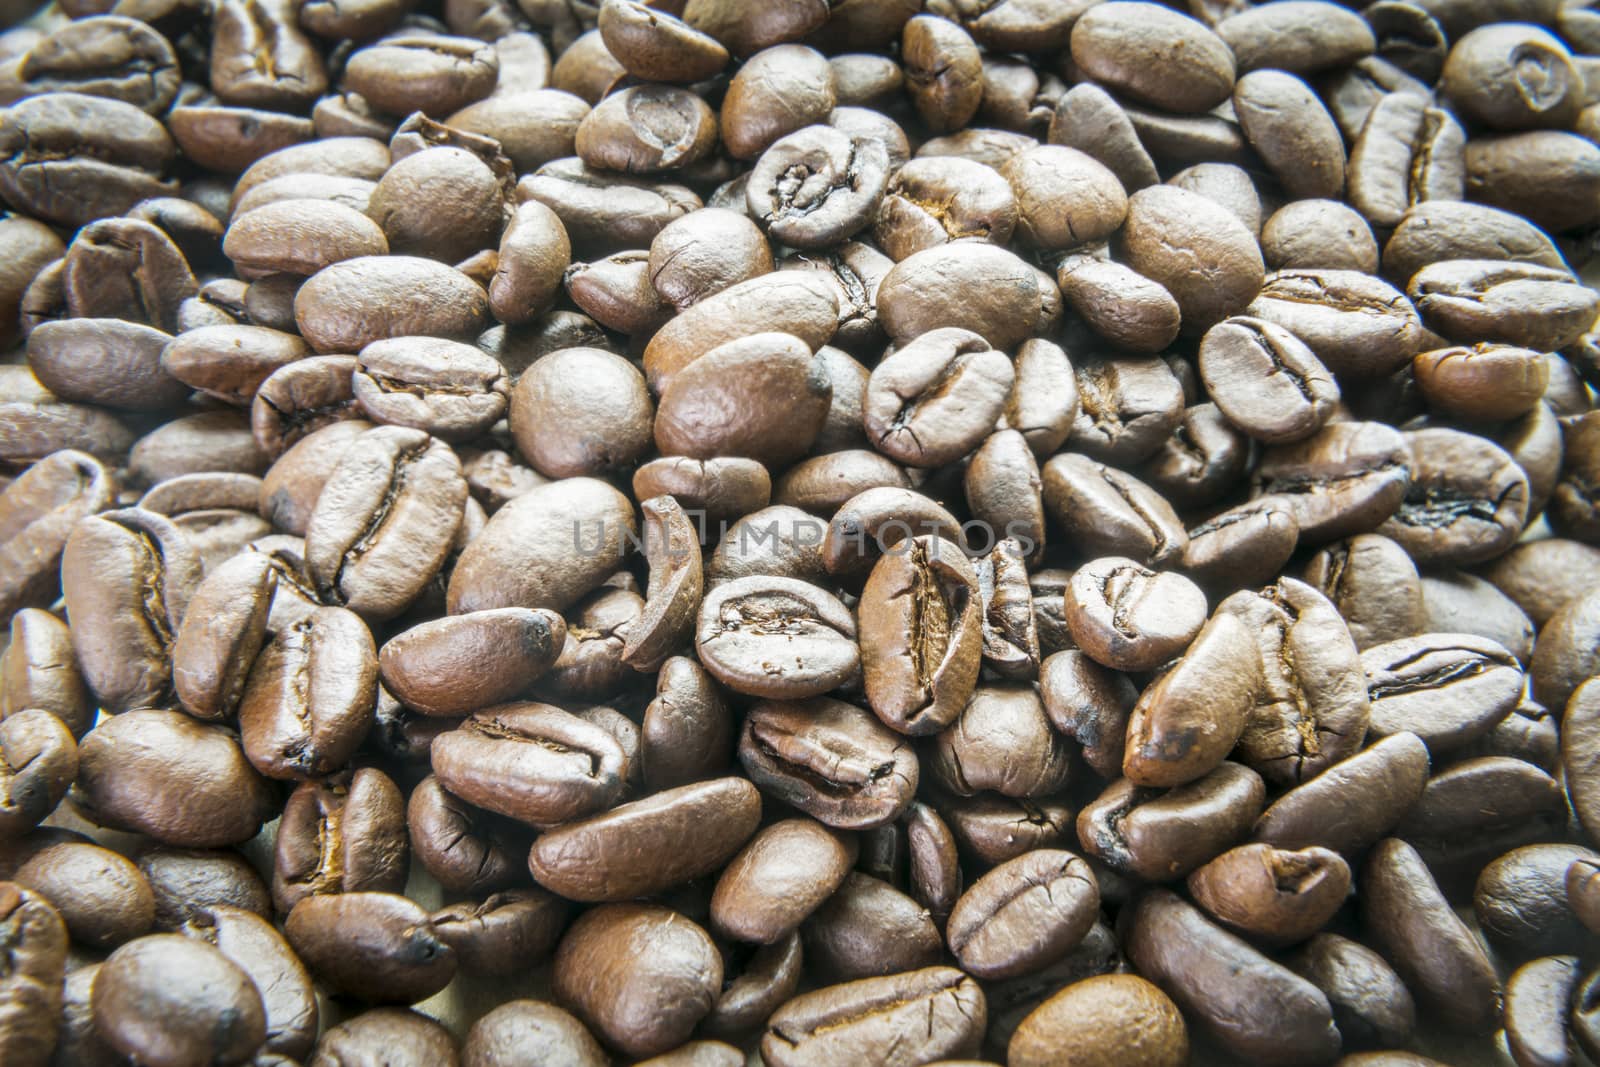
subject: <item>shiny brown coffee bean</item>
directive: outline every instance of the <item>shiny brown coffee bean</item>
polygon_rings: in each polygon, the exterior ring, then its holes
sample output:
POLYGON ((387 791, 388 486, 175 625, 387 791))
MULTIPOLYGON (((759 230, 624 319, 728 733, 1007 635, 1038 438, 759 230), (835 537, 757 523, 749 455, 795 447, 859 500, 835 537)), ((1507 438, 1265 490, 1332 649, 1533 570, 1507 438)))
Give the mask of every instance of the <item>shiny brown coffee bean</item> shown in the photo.
POLYGON ((1481 946, 1451 909, 1415 850, 1403 842, 1390 838, 1379 844, 1362 873, 1363 920, 1423 1005, 1454 1026, 1476 1033, 1492 1029, 1499 1021, 1501 988, 1493 967, 1481 946))
POLYGON ((216 948, 193 939, 171 934, 157 934, 135 940, 114 952, 99 969, 93 981, 92 1004, 95 1031, 118 1053, 168 1067, 197 1062, 246 1063, 266 1035, 266 1018, 261 997, 247 972, 216 948))
POLYGON ((766 1022, 760 1046, 763 1060, 777 1067, 790 1067, 823 1062, 868 1062, 905 1063, 926 1062, 947 1056, 970 1056, 976 1052, 987 1020, 985 996, 976 981, 952 967, 928 967, 919 970, 825 987, 792 999, 766 1022))
POLYGON ((79 635, 76 647, 86 683, 102 705, 115 711, 160 705, 171 693, 171 646, 201 573, 200 562, 187 538, 165 517, 137 508, 103 513, 78 522, 66 543, 60 567, 69 620, 79 635))
POLYGON ((429 997, 446 986, 457 970, 456 952, 440 938, 428 916, 416 903, 396 894, 373 892, 307 896, 296 905, 285 922, 285 936, 312 975, 332 990, 369 1002, 411 1003, 429 997))
POLYGON ((56 909, 40 894, 9 881, 0 884, 0 940, 12 961, 3 984, 5 1009, 0 1012, 0 1052, 20 1064, 48 1064, 58 1041, 57 1025, 63 1006, 63 981, 68 950, 68 933, 56 909))
POLYGON ((261 773, 276 779, 305 779, 325 775, 343 766, 360 744, 372 722, 378 672, 377 658, 369 629, 353 612, 330 606, 316 609, 307 619, 276 635, 257 658, 240 698, 239 722, 245 754, 261 773))
POLYGON ((1089 866, 1071 853, 1041 849, 1003 864, 976 881, 958 901, 951 913, 948 935, 953 953, 967 971, 989 979, 1014 976, 1052 964, 1077 946, 1098 914, 1099 892, 1089 866))
POLYGON ((750 782, 737 778, 721 778, 671 789, 546 833, 536 841, 528 862, 538 882, 568 899, 588 901, 618 901, 658 892, 718 870, 755 831, 760 817, 760 796, 750 782), (634 861, 646 851, 655 855, 654 862, 642 868, 634 861))
POLYGON ((1225 762, 1200 779, 1164 792, 1137 786, 1126 777, 1110 784, 1101 795, 1081 810, 1077 819, 1078 836, 1086 853, 1115 871, 1155 883, 1185 876, 1213 857, 1243 840, 1264 805, 1265 787, 1258 774, 1240 765, 1225 762))
POLYGON ((305 559, 322 596, 376 621, 393 617, 411 603, 442 565, 454 539, 468 491, 457 459, 451 448, 422 431, 404 427, 378 427, 353 440, 328 479, 307 526, 305 559))
POLYGON ((273 873, 274 906, 285 915, 304 897, 344 892, 400 892, 404 886, 408 858, 404 804, 398 788, 385 774, 373 768, 363 768, 299 785, 286 803, 279 827, 273 873))
POLYGON ((556 995, 586 1019, 607 1043, 634 1057, 654 1055, 680 1045, 713 1005, 722 977, 721 961, 709 936, 698 926, 678 913, 656 905, 614 904, 589 911, 575 923, 563 939, 556 956, 553 976, 556 995), (631 945, 652 944, 652 952, 634 957, 631 945))
POLYGON ((1340 1039, 1327 998, 1315 986, 1204 918, 1201 912, 1168 891, 1158 889, 1141 896, 1128 920, 1128 948, 1131 961, 1202 1024, 1228 1052, 1243 1059, 1285 1057, 1315 1061, 1337 1055, 1340 1039), (1239 981, 1241 973, 1252 974, 1251 980, 1239 981))
POLYGON ((867 711, 834 699, 820 698, 811 701, 760 703, 747 715, 739 743, 739 759, 752 780, 772 795, 836 829, 864 829, 893 822, 911 804, 921 772, 916 754, 904 738, 888 729, 867 711))
POLYGON ((712 588, 700 605, 695 647, 707 669, 722 683, 739 692, 769 699, 801 699, 820 695, 855 677, 861 668, 856 626, 848 610, 827 591, 796 579, 752 576, 722 583, 712 588))
POLYGON ((607 732, 553 706, 535 703, 506 704, 478 712, 433 742, 432 765, 441 785, 470 803, 534 825, 553 825, 606 807, 621 793, 623 753, 607 732))
POLYGON ((445 618, 422 624, 393 637, 379 649, 379 669, 385 686, 407 706, 429 715, 462 716, 520 695, 554 664, 566 639, 566 625, 554 612, 516 608, 502 608, 445 618))
POLYGON ((912 735, 937 732, 952 722, 960 713, 977 682, 982 648, 981 602, 976 575, 957 546, 940 538, 916 538, 903 542, 875 564, 859 605, 862 667, 868 702, 879 718, 892 728, 912 735))
POLYGON ((65 723, 47 710, 29 707, 12 712, 0 721, 0 832, 9 837, 16 837, 31 830, 57 808, 77 774, 78 755, 76 742, 65 723))

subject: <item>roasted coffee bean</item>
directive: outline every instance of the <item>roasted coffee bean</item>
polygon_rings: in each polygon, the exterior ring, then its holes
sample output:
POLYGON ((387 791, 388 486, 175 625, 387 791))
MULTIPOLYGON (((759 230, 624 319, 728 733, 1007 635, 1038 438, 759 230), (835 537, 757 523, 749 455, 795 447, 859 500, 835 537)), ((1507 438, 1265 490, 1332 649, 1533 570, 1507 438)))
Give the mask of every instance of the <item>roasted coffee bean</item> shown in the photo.
POLYGON ((94 710, 78 668, 70 631, 58 618, 39 609, 25 608, 13 615, 7 648, 0 656, 0 720, 28 709, 47 711, 60 720, 75 737, 82 737, 92 723, 94 710))
POLYGON ((1178 335, 1181 318, 1178 302, 1163 285, 1118 262, 1085 254, 1072 254, 1063 259, 1056 276, 1065 302, 1084 319, 1096 333, 1118 347, 1137 352, 1159 352, 1172 343, 1178 335))
POLYGON ((215 947, 197 940, 173 934, 154 934, 122 946, 105 961, 95 976, 91 998, 95 1030, 118 1054, 170 1067, 193 1062, 239 1063, 248 1060, 266 1037, 266 1017, 262 999, 248 973, 215 947))
POLYGON ((1073 950, 1081 940, 1098 915, 1099 892, 1089 865, 1071 853, 1041 849, 1003 864, 979 879, 956 904, 950 915, 949 936, 951 949, 966 970, 987 979, 1011 977, 1047 966, 1073 950))
POLYGON ((1126 777, 1110 784, 1101 795, 1081 810, 1077 819, 1078 836, 1086 852, 1114 871, 1156 883, 1186 876, 1214 856, 1243 840, 1264 805, 1265 787, 1258 774, 1240 765, 1224 762, 1197 780, 1164 792, 1138 786, 1126 777))
POLYGON ((294 950, 317 980, 336 992, 369 1002, 409 1003, 427 998, 445 987, 457 970, 455 950, 441 939, 428 916, 416 903, 393 893, 355 892, 307 896, 296 904, 285 923, 285 935, 294 950))
POLYGON ((912 801, 920 775, 919 761, 909 743, 862 709, 836 700, 820 698, 811 701, 759 703, 746 717, 739 743, 739 759, 752 779, 772 795, 836 829, 865 829, 893 822, 912 801))
POLYGON ((1378 267, 1378 248, 1369 225, 1356 211, 1335 200, 1300 200, 1284 205, 1267 219, 1262 228, 1261 243, 1266 266, 1274 270, 1317 268, 1354 270, 1374 274, 1378 267))
POLYGON ((1428 779, 1429 762, 1428 749, 1414 733, 1400 733, 1381 740, 1285 793, 1262 815, 1255 828, 1256 839, 1286 850, 1318 845, 1350 854, 1376 841, 1401 820, 1421 796, 1428 779), (1320 815, 1327 804, 1338 804, 1347 816, 1335 827, 1320 815))
POLYGON ((718 870, 754 832, 760 819, 760 796, 748 780, 724 778, 674 788, 546 833, 535 842, 528 863, 539 883, 567 898, 588 901, 618 901, 655 893, 718 870), (642 867, 634 861, 646 852, 654 855, 654 862, 642 867))
POLYGON ((454 905, 433 913, 430 919, 442 939, 456 950, 462 970, 471 974, 495 977, 509 975, 527 966, 529 962, 546 958, 554 948, 567 921, 568 907, 564 901, 540 889, 518 889, 491 895, 482 902, 454 905))
POLYGON ((404 886, 408 858, 404 802, 394 782, 375 768, 364 768, 301 784, 286 802, 277 837, 272 889, 275 908, 285 915, 305 896, 357 891, 400 892, 404 886))
POLYGON ((751 172, 745 191, 745 209, 775 239, 798 249, 823 249, 840 243, 871 221, 883 200, 889 177, 889 161, 881 141, 855 138, 829 126, 810 125, 779 138, 764 149, 751 172))
POLYGON ((935 964, 941 956, 941 938, 929 912, 911 897, 876 878, 852 871, 833 895, 804 922, 801 931, 807 965, 827 981, 846 981, 897 973, 935 964))
POLYGON ((37 461, 0 493, 0 597, 0 617, 20 617, 23 610, 47 607, 60 590, 59 565, 62 552, 77 520, 106 508, 112 503, 113 486, 109 474, 96 458, 81 452, 63 449, 37 461))
POLYGON ((944 327, 959 327, 980 335, 997 350, 1011 350, 1032 335, 1041 315, 1042 283, 1050 281, 1012 253, 983 242, 958 242, 922 250, 900 262, 884 277, 878 292, 879 321, 891 338, 903 346, 928 331, 944 327))
POLYGON ((172 643, 201 574, 200 561, 186 538, 167 518, 136 508, 87 517, 75 525, 62 554, 61 574, 69 621, 78 632, 77 655, 87 684, 103 706, 115 711, 154 706, 170 697, 172 643))
POLYGON ((1268 494, 1280 497, 1295 516, 1306 543, 1318 544, 1346 535, 1373 530, 1398 509, 1409 486, 1412 457, 1403 435, 1382 424, 1369 422, 1331 422, 1311 437, 1291 445, 1277 446, 1265 452, 1252 482, 1258 495, 1268 494))
POLYGON ((1301 576, 1334 603, 1360 650, 1424 631, 1427 613, 1422 598, 1422 587, 1414 562, 1396 542, 1376 534, 1361 534, 1328 546, 1311 558, 1301 576))
POLYGON ((244 691, 251 666, 265 643, 269 614, 277 586, 277 575, 265 556, 258 553, 242 553, 213 569, 195 590, 190 611, 177 631, 171 652, 174 689, 179 702, 188 713, 205 720, 224 720, 233 714, 244 691))
POLYGON ((150 885, 155 904, 155 929, 165 932, 174 932, 209 908, 223 906, 269 918, 273 912, 269 890, 256 870, 240 853, 230 850, 199 850, 156 847, 139 855, 138 866, 150 885))
POLYGON ((797 931, 769 946, 763 946, 746 955, 742 972, 727 979, 714 1007, 702 1024, 705 1032, 731 1037, 741 1037, 759 1029, 775 1009, 793 996, 798 988, 801 972, 801 942, 797 931))
POLYGON ((923 249, 958 240, 982 240, 1001 245, 1007 244, 1018 221, 1018 202, 1008 181, 990 168, 968 160, 951 157, 932 157, 915 159, 898 168, 886 191, 874 222, 874 237, 895 262, 923 249))
POLYGON ((1297 943, 1323 927, 1344 903, 1352 880, 1348 864, 1336 853, 1320 847, 1288 852, 1255 842, 1225 852, 1188 876, 1187 885, 1196 902, 1220 922, 1257 940, 1275 944, 1297 943))
POLYGON ((175 184, 162 178, 175 156, 175 145, 160 123, 135 106, 117 100, 71 92, 49 92, 12 104, 0 121, 0 143, 7 158, 0 166, 0 194, 14 207, 62 225, 79 225, 118 214, 144 199, 172 194, 175 184))
POLYGON ((1280 325, 1306 343, 1315 355, 1336 375, 1370 377, 1389 373, 1407 364, 1423 345, 1422 324, 1406 296, 1378 278, 1346 270, 1281 270, 1267 278, 1247 310, 1250 315, 1280 325))
POLYGON ((1339 398, 1339 387, 1310 347, 1284 327, 1261 319, 1235 316, 1206 331, 1199 348, 1199 368, 1209 394, 1232 423, 1256 439, 1270 444, 1300 440, 1316 432, 1331 416, 1339 398))
POLYGON ((1526 414, 1542 397, 1550 380, 1548 366, 1537 352, 1508 345, 1481 343, 1470 346, 1459 346, 1420 353, 1413 362, 1413 373, 1419 388, 1431 407, 1448 415, 1476 421, 1500 421, 1526 414))
POLYGON ((1510 547, 1521 533, 1527 514, 1527 477, 1498 446, 1473 435, 1442 429, 1423 429, 1406 435, 1414 458, 1411 467, 1412 481, 1396 514, 1379 527, 1379 532, 1396 540, 1420 565, 1465 565, 1489 559, 1510 547))
POLYGON ((12 838, 30 831, 56 808, 77 775, 77 746, 67 726, 51 712, 38 708, 25 708, 8 714, 0 723, 0 832, 12 838))
POLYGON ((396 1067, 421 1067, 425 1064, 439 1064, 445 1067, 458 1067, 459 1061, 455 1039, 441 1024, 429 1017, 405 1008, 374 1008, 361 1013, 325 1031, 318 1042, 315 1053, 308 1063, 317 1067, 333 1067, 346 1063, 365 1063, 380 1057, 396 1058, 396 1067))
POLYGON ((1146 566, 1160 566, 1181 557, 1188 535, 1168 502, 1135 477, 1076 454, 1062 453, 1050 460, 1042 469, 1044 501, 1050 515, 1060 522, 1077 549, 1087 556, 1125 555, 1146 566))
POLYGON ((1320 2, 1302 2, 1282 10, 1272 11, 1248 8, 1220 21, 1214 29, 1236 54, 1240 71, 1274 68, 1299 73, 1342 67, 1374 51, 1374 33, 1363 20, 1346 10, 1320 2))
POLYGON ((48 1064, 58 1041, 57 1026, 63 1006, 63 980, 68 951, 67 931, 56 909, 39 893, 8 881, 0 884, 0 944, 4 945, 11 963, 3 983, 5 1011, 0 1012, 0 1051, 19 1064, 48 1064))
POLYGON ((789 578, 751 576, 724 582, 713 587, 700 604, 695 647, 707 669, 722 683, 739 692, 768 699, 792 700, 821 695, 854 678, 861 668, 855 620, 835 597, 815 585, 789 578))
POLYGON ((64 400, 138 411, 169 409, 182 402, 188 392, 187 386, 168 373, 162 362, 163 351, 174 338, 159 329, 117 319, 77 318, 43 323, 30 334, 27 347, 29 364, 40 383, 64 400))
POLYGON ((1199 779, 1221 764, 1240 738, 1253 713, 1253 698, 1262 685, 1261 666, 1249 653, 1250 631, 1235 616, 1219 612, 1206 622, 1182 656, 1166 673, 1145 689, 1130 714, 1122 773, 1142 787, 1174 786, 1199 779))
POLYGON ((938 537, 919 537, 904 542, 875 565, 862 594, 859 610, 863 680, 869 705, 884 723, 897 730, 912 735, 935 733, 956 720, 976 684, 982 655, 982 605, 976 574, 957 545, 938 537))
POLYGON ((860 1061, 901 1065, 975 1054, 987 1021, 985 996, 976 981, 952 967, 928 967, 919 970, 826 987, 794 998, 768 1020, 760 1045, 763 1060, 775 1067, 796 1067, 807 1063, 860 1061))
POLYGON ((1378 844, 1362 873, 1362 920, 1421 1002, 1449 1024, 1473 1032, 1487 1032, 1499 1022, 1501 988, 1491 961, 1466 926, 1453 912, 1414 848, 1392 837, 1378 844))
POLYGON ((1112 779, 1120 776, 1124 757, 1127 720, 1138 697, 1138 691, 1125 675, 1101 666, 1081 650, 1056 652, 1043 662, 1040 673, 1040 691, 1046 712, 1055 728, 1080 743, 1085 761, 1101 777, 1112 779))
POLYGON ((357 615, 340 607, 317 608, 308 618, 277 634, 256 659, 240 697, 239 722, 244 753, 261 773, 277 779, 304 779, 323 776, 345 765, 372 725, 378 673, 377 658, 370 631, 357 615))
POLYGON ((1570 127, 1584 99, 1581 79, 1566 48, 1555 36, 1537 28, 1513 25, 1482 26, 1456 41, 1442 69, 1442 87, 1453 104, 1468 116, 1499 130, 1570 127))
POLYGON ((731 762, 736 726, 731 708, 707 671, 692 657, 672 656, 660 664, 655 697, 646 708, 640 730, 642 769, 645 782, 652 788, 671 788, 720 773, 731 762))
POLYGON ((1552 956, 1530 962, 1514 972, 1506 983, 1504 1010, 1505 1032, 1513 1057, 1530 1063, 1559 1062, 1572 1057, 1572 1046, 1568 1031, 1572 1021, 1574 996, 1584 975, 1580 961, 1576 956, 1552 956))
POLYGON ((449 440, 473 436, 499 420, 505 413, 508 387, 502 365, 474 347, 442 339, 424 338, 396 338, 374 342, 363 349, 358 357, 352 385, 355 397, 370 418, 377 422, 415 428, 449 440))
POLYGON ((311 354, 309 346, 293 335, 257 326, 224 324, 187 330, 167 343, 160 357, 163 370, 174 379, 217 399, 240 406, 249 406, 259 388, 277 370, 311 354))
POLYGON ((369 343, 393 337, 423 335, 459 340, 470 339, 487 325, 489 308, 487 293, 461 271, 429 259, 398 255, 381 257, 363 256, 335 263, 310 276, 294 296, 294 317, 300 332, 318 352, 358 352, 369 343), (427 299, 407 299, 404 294, 427 293, 427 299))
POLYGON ((1383 272, 1394 284, 1405 285, 1422 267, 1441 261, 1463 259, 1497 259, 1534 264, 1559 269, 1566 265, 1549 238, 1535 225, 1514 214, 1480 204, 1443 200, 1421 202, 1408 210, 1383 250, 1383 272))
POLYGON ((250 765, 232 731, 199 722, 179 712, 147 709, 120 714, 91 731, 80 746, 76 799, 103 825, 135 830, 164 843, 184 847, 213 847, 246 841, 257 832, 274 800, 268 783, 250 765))
POLYGON ((1245 137, 1293 198, 1310 198, 1337 196, 1344 192, 1346 164, 1344 148, 1336 122, 1307 84, 1282 70, 1254 70, 1239 79, 1233 90, 1232 103, 1245 137))
POLYGON ((826 57, 813 49, 797 44, 777 43, 751 56, 730 82, 720 111, 720 133, 723 144, 736 159, 754 160, 776 141, 804 127, 824 121, 837 102, 826 57))
POLYGON ((1563 270, 1496 260, 1450 260, 1428 265, 1417 272, 1407 287, 1408 294, 1431 326, 1448 337, 1470 341, 1497 341, 1546 351, 1570 345, 1592 323, 1600 298, 1563 270))
MULTIPOLYGON (((766 468, 756 461, 737 457, 717 457, 703 461, 684 457, 662 457, 644 464, 635 471, 632 483, 635 497, 641 500, 667 495, 677 500, 704 536, 714 529, 719 530, 741 517, 764 509, 773 497, 773 480, 766 468)), ((872 453, 857 453, 858 456, 873 456, 873 463, 881 462, 881 469, 898 472, 900 468, 872 453)), ((791 472, 789 484, 806 482, 791 472)), ((829 467, 826 457, 817 457, 818 466, 829 467)), ((855 493, 834 489, 843 494, 840 503, 855 493)))
POLYGON ((527 844, 524 833, 512 822, 474 808, 447 792, 431 774, 413 789, 407 805, 407 821, 413 853, 426 870, 448 891, 481 895, 505 888, 521 879, 527 844))
POLYGON ((468 489, 452 449, 420 430, 403 427, 377 427, 353 441, 329 477, 308 524, 306 536, 306 562, 322 596, 375 620, 390 618, 404 610, 439 569, 454 540, 468 489))
POLYGON ((1102 557, 1076 571, 1064 595, 1065 618, 1076 644, 1098 663, 1117 670, 1138 671, 1154 669, 1180 653, 1198 635, 1207 615, 1205 597, 1195 585, 1180 575, 1154 572, 1122 557, 1102 557))
POLYGON ((403 116, 419 110, 430 115, 449 115, 489 95, 498 79, 499 61, 494 49, 481 42, 462 38, 396 35, 354 52, 345 71, 344 84, 382 111, 403 116))
POLYGON ((552 611, 505 608, 454 616, 419 625, 392 638, 379 650, 379 667, 385 686, 407 706, 428 715, 461 716, 516 697, 553 666, 565 642, 566 626, 552 611))
POLYGON ((1107 974, 1088 977, 1059 989, 1040 1003, 1018 1023, 1007 1048, 1007 1061, 1015 1067, 1045 1067, 1058 1061, 1062 1047, 1089 1049, 1117 1049, 1131 1067, 1176 1067, 1188 1061, 1189 1044, 1183 1018, 1174 1004, 1157 986, 1135 975, 1107 974))
POLYGON ((1071 36, 1071 53, 1075 64, 1096 81, 1126 93, 1141 102, 1172 111, 1200 113, 1225 100, 1234 85, 1235 63, 1227 44, 1198 21, 1156 5, 1133 8, 1120 7, 1101 12, 1091 10, 1076 21, 1071 36))
POLYGON ((1182 311, 1182 330, 1197 335, 1228 316, 1243 312, 1262 286, 1264 269, 1256 239, 1236 216, 1209 199, 1176 187, 1163 186, 1140 191, 1130 197, 1128 218, 1119 238, 1119 247, 1129 266, 1169 290, 1182 311), (1203 271, 1196 265, 1201 262, 1216 265, 1203 271))
POLYGON ((1364 945, 1337 934, 1321 933, 1310 939, 1285 962, 1292 969, 1322 990, 1329 1000, 1345 1046, 1400 1046, 1407 1042, 1415 1026, 1415 1005, 1404 983, 1381 955, 1364 945))
POLYGON ((1060 791, 1066 784, 1071 767, 1060 738, 1051 727, 1039 697, 1030 686, 997 685, 977 688, 957 719, 936 736, 928 754, 930 774, 939 785, 960 796, 970 796, 988 789, 1005 796, 1022 799, 1047 796, 1060 791))
POLYGON ((731 861, 720 876, 710 904, 710 917, 715 930, 726 937, 772 945, 796 928, 831 896, 848 874, 858 848, 854 838, 829 829, 813 820, 800 818, 775 823, 756 834, 731 861))
POLYGON ((1012 388, 1014 374, 1010 361, 1001 353, 993 351, 982 337, 969 331, 949 328, 929 331, 889 355, 872 371, 862 405, 866 432, 876 448, 910 467, 932 467, 949 463, 970 452, 994 425, 1012 388))
POLYGON ((91 406, 62 401, 41 384, 28 368, 8 365, 0 369, 0 410, 6 418, 0 425, 0 457, 10 463, 31 463, 63 450, 78 450, 103 460, 120 460, 127 455, 136 435, 116 416, 91 406))
POLYGON ((506 704, 478 712, 433 742, 432 766, 443 787, 472 804, 535 825, 553 825, 606 807, 621 794, 623 752, 607 732, 553 706, 535 703, 506 704))
POLYGON ((981 624, 983 661, 998 674, 1009 679, 1031 678, 1037 675, 1041 657, 1034 603, 1027 576, 1023 541, 1009 537, 975 563, 982 610, 981 624))
POLYGON ((1293 554, 1299 535, 1298 523, 1286 503, 1271 496, 1265 496, 1219 513, 1188 531, 1189 539, 1183 558, 1183 569, 1207 591, 1264 582, 1280 570, 1293 554))
POLYGON ((662 389, 654 427, 655 445, 665 454, 680 454, 700 458, 739 456, 754 459, 769 467, 782 467, 803 455, 820 432, 826 418, 832 390, 826 369, 801 338, 782 333, 759 333, 717 346, 676 373, 662 389))
POLYGON ((1496 951, 1511 959, 1524 961, 1537 956, 1555 954, 1561 947, 1584 947, 1591 936, 1567 902, 1565 890, 1569 869, 1580 860, 1591 862, 1596 854, 1583 847, 1557 844, 1540 844, 1514 849, 1486 866, 1479 876, 1474 893, 1474 911, 1482 931, 1496 951))
POLYGON ((1375 227, 1395 227, 1412 207, 1435 200, 1457 200, 1463 197, 1464 173, 1463 150, 1465 135, 1459 123, 1446 111, 1429 106, 1426 99, 1405 91, 1389 92, 1378 99, 1352 147, 1348 167, 1350 203, 1375 227))
POLYGON ((55 903, 71 937, 81 945, 107 950, 149 932, 154 922, 154 899, 147 879, 131 861, 105 848, 88 843, 66 842, 45 848, 28 859, 15 873, 16 883, 39 892, 55 903))
POLYGON ((1313 1061, 1329 1059, 1338 1053, 1340 1038, 1328 999, 1315 986, 1204 918, 1201 912, 1166 890, 1155 889, 1141 897, 1127 920, 1129 960, 1201 1023, 1230 1054, 1246 1060, 1283 1057, 1313 1061), (1253 978, 1242 982, 1235 977, 1247 970, 1253 978))
POLYGON ((622 654, 623 661, 638 671, 657 669, 678 648, 688 642, 695 629, 696 615, 702 603, 703 573, 698 531, 682 507, 671 496, 646 499, 641 506, 644 517, 644 550, 650 571, 646 602, 640 617, 629 626, 622 654))
POLYGON ((597 1030, 603 1040, 633 1057, 650 1056, 680 1045, 712 1007, 722 980, 722 963, 709 936, 697 925, 669 909, 654 905, 614 904, 587 912, 568 930, 556 954, 553 977, 556 996, 571 1006, 597 1030), (652 944, 650 953, 635 956, 631 945, 652 944))
POLYGON ((651 443, 653 407, 644 379, 630 363, 610 352, 584 347, 558 350, 542 358, 521 375, 510 397, 510 429, 522 453, 539 472, 552 478, 598 475, 632 463, 643 456, 651 443))
POLYGON ((1183 387, 1165 361, 1145 359, 1095 359, 1085 360, 1076 367, 1080 409, 1067 444, 1100 461, 1127 466, 1142 461, 1157 451, 1183 418, 1184 408, 1183 387))
POLYGON ((1379 737, 1410 731, 1422 739, 1434 751, 1446 751, 1479 737, 1508 714, 1522 693, 1524 678, 1515 658, 1496 642, 1466 634, 1429 634, 1376 645, 1362 653, 1361 661, 1371 702, 1371 731, 1379 737))

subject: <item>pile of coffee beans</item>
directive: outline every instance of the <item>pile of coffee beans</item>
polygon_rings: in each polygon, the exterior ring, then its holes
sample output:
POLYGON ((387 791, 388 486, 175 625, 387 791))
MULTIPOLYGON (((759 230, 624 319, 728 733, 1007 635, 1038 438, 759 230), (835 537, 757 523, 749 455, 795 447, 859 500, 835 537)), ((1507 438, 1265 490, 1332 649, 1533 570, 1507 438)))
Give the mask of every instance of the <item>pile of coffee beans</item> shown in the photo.
POLYGON ((0 0, 0 544, 0 1063, 7 1067, 744 1067, 1327 1065, 1572 1067, 1600 1059, 1600 498, 1600 294, 1583 280, 1600 245, 1600 8, 1569 0, 56 0, 0 0))

